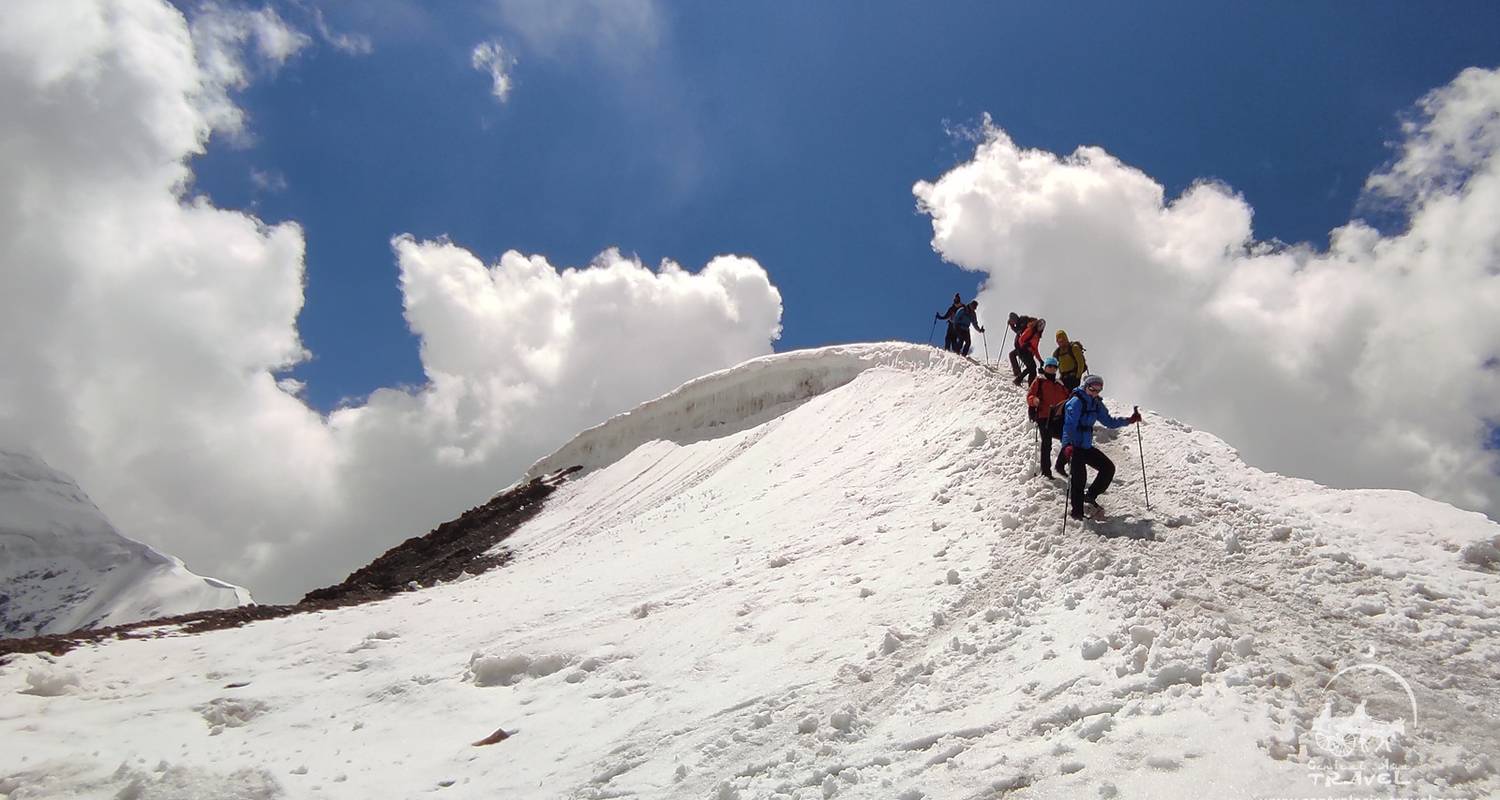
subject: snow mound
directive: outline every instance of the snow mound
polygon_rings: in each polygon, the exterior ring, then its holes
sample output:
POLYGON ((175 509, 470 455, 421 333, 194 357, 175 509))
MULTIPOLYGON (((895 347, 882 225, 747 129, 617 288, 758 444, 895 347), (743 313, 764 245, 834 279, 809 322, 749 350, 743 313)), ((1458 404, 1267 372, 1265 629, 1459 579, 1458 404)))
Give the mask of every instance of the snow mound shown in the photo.
POLYGON ((866 370, 878 366, 915 369, 944 365, 948 369, 960 369, 969 365, 928 347, 897 342, 871 345, 834 346, 759 357, 736 366, 692 380, 673 391, 581 433, 557 451, 533 464, 522 480, 531 480, 574 465, 594 470, 614 462, 646 442, 662 440, 681 445, 730 435, 753 427, 786 412, 809 399, 845 385, 866 370))
POLYGON ((188 571, 180 561, 119 534, 72 479, 31 455, 0 448, 0 636, 12 637, 61 633, 204 610, 234 607, 252 602, 247 590, 188 571))
POLYGON ((582 464, 506 542, 515 557, 501 570, 376 603, 195 636, 99 643, 53 660, 29 655, 0 667, 0 738, 20 745, 0 751, 0 785, 23 785, 38 796, 98 797, 118 764, 147 765, 167 757, 187 775, 295 797, 457 797, 988 798, 1333 796, 1353 786, 1400 786, 1401 796, 1486 797, 1500 793, 1490 754, 1500 751, 1500 578, 1474 542, 1494 543, 1500 525, 1405 492, 1334 490, 1248 468, 1222 440, 1148 412, 1141 432, 1099 437, 1120 473, 1104 500, 1109 522, 1064 525, 1062 483, 1042 479, 1021 392, 1006 375, 928 348, 871 344, 773 356, 704 378, 587 432, 533 468, 533 475, 582 464), (25 693, 31 673, 56 693, 25 693), (275 784, 250 771, 276 764, 275 784), (1150 511, 1141 484, 1142 459, 1150 481, 1150 511))

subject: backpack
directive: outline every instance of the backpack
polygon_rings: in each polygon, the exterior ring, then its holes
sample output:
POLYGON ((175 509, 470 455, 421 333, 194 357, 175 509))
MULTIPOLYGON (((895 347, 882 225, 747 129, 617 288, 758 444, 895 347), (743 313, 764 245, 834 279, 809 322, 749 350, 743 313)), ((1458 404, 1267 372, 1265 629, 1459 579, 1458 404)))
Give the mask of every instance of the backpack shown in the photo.
POLYGON ((1076 368, 1076 374, 1081 376, 1087 372, 1087 365, 1086 360, 1083 354, 1087 350, 1078 340, 1070 340, 1070 347, 1076 368))

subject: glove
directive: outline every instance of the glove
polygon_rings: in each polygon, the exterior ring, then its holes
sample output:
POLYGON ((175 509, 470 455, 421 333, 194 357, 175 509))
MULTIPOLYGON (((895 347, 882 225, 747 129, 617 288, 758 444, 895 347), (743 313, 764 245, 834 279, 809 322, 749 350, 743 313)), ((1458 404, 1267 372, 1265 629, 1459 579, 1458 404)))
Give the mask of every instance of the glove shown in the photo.
POLYGON ((1074 448, 1071 444, 1063 446, 1061 453, 1061 461, 1066 462, 1071 461, 1074 448))
POLYGON ((1132 415, 1128 418, 1127 422, 1131 424, 1137 423, 1141 421, 1142 417, 1137 406, 1135 407, 1132 415))
POLYGON ((941 314, 939 314, 935 313, 934 318, 937 319, 941 319, 941 314))
POLYGON ((984 327, 978 327, 978 330, 982 333, 986 332, 984 327))

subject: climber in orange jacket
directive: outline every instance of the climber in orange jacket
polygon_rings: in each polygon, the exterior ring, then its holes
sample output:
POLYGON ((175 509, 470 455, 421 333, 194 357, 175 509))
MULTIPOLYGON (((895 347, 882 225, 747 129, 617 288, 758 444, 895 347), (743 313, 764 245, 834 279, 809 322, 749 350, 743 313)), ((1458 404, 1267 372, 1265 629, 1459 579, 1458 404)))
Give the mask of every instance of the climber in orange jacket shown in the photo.
MULTIPOLYGON (((1043 361, 1042 374, 1031 383, 1027 398, 1029 418, 1038 425, 1040 432, 1040 475, 1052 480, 1054 467, 1051 455, 1053 438, 1061 439, 1064 407, 1070 395, 1070 390, 1058 380, 1058 360, 1049 356, 1043 361)), ((1067 475, 1066 465, 1059 454, 1054 468, 1063 475, 1067 475)))

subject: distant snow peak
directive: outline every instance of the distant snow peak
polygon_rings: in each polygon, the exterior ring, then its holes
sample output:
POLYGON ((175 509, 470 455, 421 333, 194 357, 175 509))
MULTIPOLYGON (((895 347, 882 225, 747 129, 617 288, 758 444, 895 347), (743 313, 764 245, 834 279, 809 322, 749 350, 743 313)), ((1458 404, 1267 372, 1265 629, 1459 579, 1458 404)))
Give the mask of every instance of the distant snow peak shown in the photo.
POLYGON ((78 629, 117 625, 151 618, 243 605, 253 601, 246 589, 189 572, 179 560, 119 534, 71 477, 57 471, 38 458, 15 449, 0 449, 0 637, 21 637, 63 633, 78 629))

